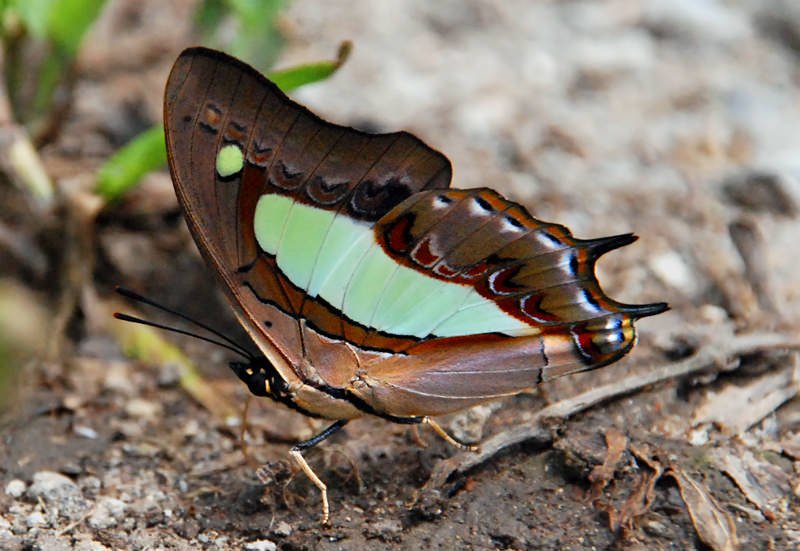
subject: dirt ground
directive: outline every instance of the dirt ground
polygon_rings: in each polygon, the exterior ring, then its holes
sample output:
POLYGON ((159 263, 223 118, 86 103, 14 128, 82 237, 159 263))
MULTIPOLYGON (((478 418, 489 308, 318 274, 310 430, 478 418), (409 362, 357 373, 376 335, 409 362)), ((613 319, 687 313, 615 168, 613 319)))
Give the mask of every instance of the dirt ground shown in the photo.
POLYGON ((163 86, 171 64, 184 47, 195 44, 190 18, 195 2, 111 0, 81 49, 71 110, 56 139, 38 151, 60 194, 47 209, 33 204, 29 194, 0 177, 0 329, 24 347, 28 339, 38 343, 39 354, 15 359, 0 426, 0 549, 67 549, 795 549, 800 547, 800 368, 800 261, 798 257, 800 180, 800 9, 793 0, 503 1, 293 1, 280 22, 287 41, 278 66, 331 58, 342 40, 353 40, 353 55, 333 78, 292 95, 329 120, 379 131, 410 130, 452 158, 455 187, 489 186, 524 204, 537 218, 563 223, 582 239, 635 231, 641 240, 603 259, 597 273, 608 295, 626 303, 670 302, 670 312, 638 323, 640 344, 619 364, 547 384, 537 392, 441 420, 453 433, 484 441, 481 455, 455 450, 423 427, 419 433, 378 419, 360 419, 306 456, 329 487, 333 526, 321 527, 318 490, 288 468, 287 450, 322 426, 265 400, 249 402, 246 457, 239 438, 247 391, 226 367, 227 355, 199 340, 165 336, 194 359, 215 396, 235 409, 223 417, 185 390, 175 363, 131 359, 109 314, 116 309, 135 310, 113 294, 114 285, 125 285, 243 340, 243 336, 187 232, 166 171, 154 173, 122 200, 94 212, 90 190, 96 168, 123 143, 160 119, 163 86), (266 484, 256 476, 254 465, 265 464, 266 484))

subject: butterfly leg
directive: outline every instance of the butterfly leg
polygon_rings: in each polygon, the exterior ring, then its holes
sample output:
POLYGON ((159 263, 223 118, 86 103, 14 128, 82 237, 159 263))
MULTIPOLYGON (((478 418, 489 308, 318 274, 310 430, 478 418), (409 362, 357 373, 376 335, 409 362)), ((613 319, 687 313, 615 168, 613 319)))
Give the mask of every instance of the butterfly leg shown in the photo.
POLYGON ((479 451, 479 446, 472 444, 468 444, 460 441, 448 433, 434 420, 427 416, 422 419, 422 422, 428 425, 444 440, 455 447, 474 452, 479 451))
POLYGON ((303 457, 301 452, 312 447, 323 441, 335 433, 347 424, 348 420, 339 420, 334 423, 318 434, 308 440, 297 444, 290 450, 289 455, 320 491, 322 496, 323 517, 322 522, 323 525, 328 525, 329 521, 329 505, 327 495, 327 487, 311 468, 303 457))

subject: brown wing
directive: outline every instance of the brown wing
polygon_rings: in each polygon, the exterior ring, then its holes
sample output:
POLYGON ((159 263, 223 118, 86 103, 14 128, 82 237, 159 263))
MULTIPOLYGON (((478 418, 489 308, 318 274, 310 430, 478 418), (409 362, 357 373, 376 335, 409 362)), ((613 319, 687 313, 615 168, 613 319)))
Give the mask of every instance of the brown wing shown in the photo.
POLYGON ((179 200, 184 209, 190 229, 204 257, 220 274, 227 290, 244 315, 245 324, 262 348, 276 347, 289 363, 294 364, 301 349, 298 330, 284 318, 301 313, 318 327, 334 336, 343 334, 342 322, 335 311, 305 296, 304 290, 293 286, 276 267, 274 259, 259 249, 254 234, 254 213, 258 199, 264 192, 276 193, 371 224, 402 201, 421 190, 448 187, 452 172, 448 159, 408 133, 373 135, 329 123, 287 98, 276 86, 246 64, 222 53, 201 48, 184 50, 174 65, 166 86, 164 116, 169 165, 179 200), (216 162, 221 147, 234 144, 244 154, 242 169, 225 177, 218 172, 216 162), (275 323, 276 315, 281 319, 281 329, 265 327, 265 322, 275 323))
MULTIPOLYGON (((406 348, 404 354, 366 364, 355 392, 376 409, 406 415, 434 415, 457 410, 496 397, 517 393, 542 381, 612 363, 630 351, 636 340, 634 320, 665 311, 667 304, 629 305, 614 301, 603 293, 595 276, 595 263, 601 254, 636 240, 631 234, 592 240, 576 240, 565 227, 537 221, 522 207, 487 189, 423 192, 396 207, 375 225, 375 232, 386 253, 399 263, 449 284, 471 287, 470 302, 453 307, 454 313, 438 322, 431 330, 432 337, 406 348), (515 328, 516 336, 474 331, 464 336, 438 338, 434 335, 483 327, 486 320, 471 313, 486 304, 495 304, 505 318, 523 323, 530 330, 515 328)), ((363 340, 366 347, 371 345, 372 333, 363 340)))
POLYGON ((471 287, 475 291, 448 317, 439 321, 431 331, 431 335, 447 336, 454 333, 458 321, 465 328, 472 324, 480 325, 481 319, 470 319, 470 314, 489 304, 494 304, 511 319, 526 325, 513 331, 520 335, 568 331, 590 320, 638 318, 663 311, 665 304, 629 305, 612 300, 603 293, 595 276, 595 262, 604 253, 632 242, 637 238, 629 234, 593 240, 576 240, 564 226, 542 222, 534 218, 521 206, 509 201, 490 189, 425 191, 400 204, 379 221, 375 228, 376 237, 387 254, 397 262, 436 279, 453 285, 471 287))

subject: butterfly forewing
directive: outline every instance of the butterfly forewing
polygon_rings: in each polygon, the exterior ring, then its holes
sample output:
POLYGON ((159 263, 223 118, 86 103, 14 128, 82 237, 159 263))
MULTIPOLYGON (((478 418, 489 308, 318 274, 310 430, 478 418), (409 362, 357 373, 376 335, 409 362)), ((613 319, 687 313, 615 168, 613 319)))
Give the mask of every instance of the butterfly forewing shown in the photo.
POLYGON ((200 250, 221 276, 229 293, 250 321, 251 335, 260 336, 259 345, 276 345, 285 356, 296 358, 301 352, 297 330, 284 321, 283 327, 264 332, 264 319, 274 323, 274 308, 295 318, 301 315, 328 336, 341 337, 357 328, 341 315, 339 299, 350 276, 347 268, 359 260, 367 243, 360 236, 393 207, 421 190, 448 187, 452 172, 448 159, 406 132, 375 135, 328 123, 292 101, 254 69, 224 54, 199 47, 185 51, 178 59, 168 81, 165 96, 165 127, 170 168, 178 196, 200 250), (238 152, 229 166, 222 163, 224 150, 238 152), (329 301, 318 299, 322 287, 329 301))

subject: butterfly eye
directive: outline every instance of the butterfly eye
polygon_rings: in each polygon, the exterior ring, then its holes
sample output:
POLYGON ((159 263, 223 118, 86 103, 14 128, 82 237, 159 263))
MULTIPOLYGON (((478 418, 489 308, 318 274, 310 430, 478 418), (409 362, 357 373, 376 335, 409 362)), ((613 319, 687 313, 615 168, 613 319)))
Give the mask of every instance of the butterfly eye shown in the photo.
POLYGON ((244 157, 241 148, 237 145, 233 144, 229 144, 224 146, 219 150, 216 161, 216 171, 221 178, 228 178, 237 174, 243 169, 244 163, 244 157))

